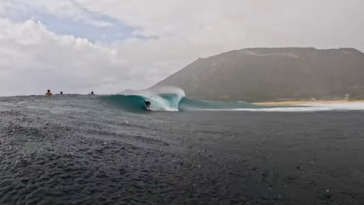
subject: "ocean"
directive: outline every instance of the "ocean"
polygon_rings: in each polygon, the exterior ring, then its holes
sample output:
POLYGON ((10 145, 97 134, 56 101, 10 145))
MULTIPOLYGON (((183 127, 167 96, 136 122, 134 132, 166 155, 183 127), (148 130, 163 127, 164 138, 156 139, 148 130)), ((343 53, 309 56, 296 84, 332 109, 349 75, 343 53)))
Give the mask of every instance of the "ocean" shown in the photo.
POLYGON ((135 92, 127 94, 93 96, 71 95, 2 97, 0 103, 0 204, 101 204, 205 204, 209 205, 254 204, 364 204, 364 133, 364 104, 360 103, 279 107, 264 107, 242 102, 215 102, 187 99, 181 90, 173 90, 135 92), (147 111, 144 106, 144 100, 150 101, 152 111, 147 111))

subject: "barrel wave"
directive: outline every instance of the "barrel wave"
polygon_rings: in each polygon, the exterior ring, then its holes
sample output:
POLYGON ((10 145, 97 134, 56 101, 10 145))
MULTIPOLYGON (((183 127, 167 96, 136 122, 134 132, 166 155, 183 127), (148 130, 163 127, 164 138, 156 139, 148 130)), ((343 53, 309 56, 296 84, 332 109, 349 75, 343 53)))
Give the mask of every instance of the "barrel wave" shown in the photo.
POLYGON ((224 110, 229 110, 249 108, 256 108, 260 106, 255 105, 245 102, 241 101, 237 102, 218 102, 214 101, 198 100, 186 98, 183 90, 179 88, 171 87, 158 88, 153 88, 140 91, 130 91, 118 94, 117 95, 101 96, 102 101, 108 104, 129 112, 138 113, 143 113, 148 112, 145 106, 145 101, 151 102, 151 111, 181 111, 224 110))

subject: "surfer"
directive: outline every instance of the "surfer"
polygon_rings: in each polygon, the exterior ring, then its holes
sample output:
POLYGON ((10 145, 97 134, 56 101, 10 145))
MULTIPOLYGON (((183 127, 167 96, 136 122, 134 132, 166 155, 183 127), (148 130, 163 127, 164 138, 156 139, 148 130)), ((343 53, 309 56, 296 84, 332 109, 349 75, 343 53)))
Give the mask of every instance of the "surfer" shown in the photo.
POLYGON ((152 104, 148 101, 145 101, 145 105, 147 110, 150 110, 150 104, 152 104))
POLYGON ((92 90, 91 93, 88 95, 94 95, 94 92, 92 90))
POLYGON ((50 90, 47 90, 47 93, 44 95, 48 96, 52 96, 52 92, 51 94, 50 90))
POLYGON ((61 90, 60 95, 63 95, 63 92, 61 90))

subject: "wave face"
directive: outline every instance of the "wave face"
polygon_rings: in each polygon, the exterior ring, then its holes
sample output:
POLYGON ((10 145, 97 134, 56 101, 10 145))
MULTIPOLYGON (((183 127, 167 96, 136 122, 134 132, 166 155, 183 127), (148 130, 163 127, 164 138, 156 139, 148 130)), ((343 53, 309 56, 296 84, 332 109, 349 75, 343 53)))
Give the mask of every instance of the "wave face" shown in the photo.
POLYGON ((118 94, 120 95, 113 95, 100 97, 105 101, 106 101, 112 105, 121 109, 125 111, 134 112, 144 112, 148 111, 145 106, 145 101, 147 101, 151 102, 150 109, 153 111, 179 111, 178 105, 181 97, 177 95, 173 94, 165 94, 148 97, 136 95, 122 95, 118 94))
POLYGON ((145 101, 149 101, 151 103, 150 110, 155 111, 179 111, 179 103, 185 95, 184 91, 180 88, 168 86, 161 87, 156 87, 148 89, 135 91, 133 90, 127 90, 116 95, 104 96, 101 97, 103 101, 105 101, 125 111, 133 112, 137 113, 144 112, 148 111, 145 106, 145 101))
POLYGON ((237 102, 217 102, 213 101, 197 100, 186 98, 183 90, 179 88, 175 87, 168 87, 163 86, 159 87, 154 87, 149 89, 137 91, 133 91, 129 90, 116 95, 104 96, 101 97, 104 101, 123 110, 136 113, 140 113, 147 112, 144 101, 148 101, 151 102, 150 109, 153 111, 185 111, 208 110, 217 110, 224 109, 224 110, 248 108, 253 108, 260 107, 255 105, 241 101, 237 102))

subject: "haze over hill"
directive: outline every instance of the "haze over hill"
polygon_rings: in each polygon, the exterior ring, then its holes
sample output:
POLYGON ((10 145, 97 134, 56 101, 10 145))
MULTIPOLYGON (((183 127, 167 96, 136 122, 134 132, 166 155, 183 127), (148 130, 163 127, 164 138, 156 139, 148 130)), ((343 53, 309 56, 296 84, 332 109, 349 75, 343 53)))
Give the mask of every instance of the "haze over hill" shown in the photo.
POLYGON ((200 58, 194 62, 157 84, 158 85, 170 85, 177 86, 183 89, 188 97, 193 98, 212 100, 240 100, 253 102, 262 101, 269 101, 283 99, 301 99, 314 98, 318 99, 342 97, 346 94, 351 94, 360 95, 364 93, 364 54, 356 49, 350 48, 331 49, 321 50, 313 48, 246 48, 248 49, 236 50, 206 58, 200 58))

